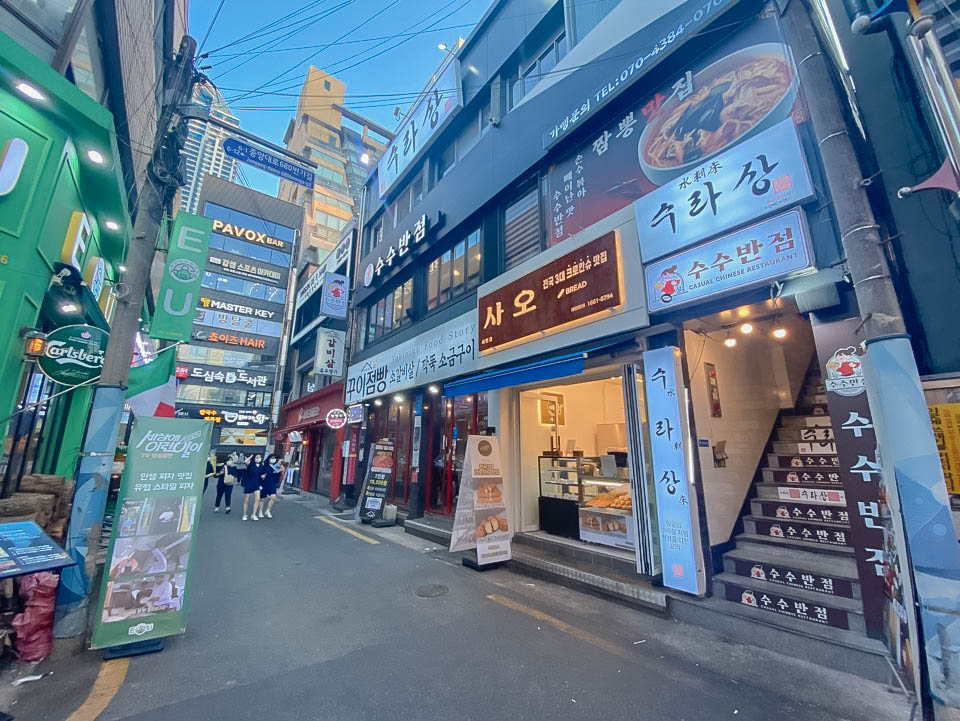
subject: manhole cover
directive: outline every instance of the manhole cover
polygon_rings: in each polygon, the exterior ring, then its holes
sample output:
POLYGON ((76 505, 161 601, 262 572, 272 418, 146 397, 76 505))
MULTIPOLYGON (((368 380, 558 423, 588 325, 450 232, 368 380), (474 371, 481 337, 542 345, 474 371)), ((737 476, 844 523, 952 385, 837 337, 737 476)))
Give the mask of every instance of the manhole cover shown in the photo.
POLYGON ((426 598, 434 598, 447 594, 449 590, 447 586, 439 584, 427 584, 416 589, 416 595, 426 598))

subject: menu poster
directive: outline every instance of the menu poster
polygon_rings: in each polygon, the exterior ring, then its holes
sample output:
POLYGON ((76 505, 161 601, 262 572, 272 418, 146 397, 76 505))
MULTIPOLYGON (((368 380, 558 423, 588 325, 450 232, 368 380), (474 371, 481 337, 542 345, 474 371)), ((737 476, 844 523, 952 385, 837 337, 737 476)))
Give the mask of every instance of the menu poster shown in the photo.
POLYGON ((366 523, 383 518, 383 512, 393 473, 395 448, 392 440, 382 439, 371 445, 370 458, 360 500, 357 507, 360 521, 366 523))
POLYGON ((493 436, 469 435, 468 439, 450 549, 451 552, 476 548, 478 566, 508 560, 512 557, 500 457, 499 440, 493 436))
POLYGON ((13 577, 43 571, 57 570, 67 566, 75 565, 75 561, 33 521, 20 521, 18 522, 0 523, 0 578, 13 577))

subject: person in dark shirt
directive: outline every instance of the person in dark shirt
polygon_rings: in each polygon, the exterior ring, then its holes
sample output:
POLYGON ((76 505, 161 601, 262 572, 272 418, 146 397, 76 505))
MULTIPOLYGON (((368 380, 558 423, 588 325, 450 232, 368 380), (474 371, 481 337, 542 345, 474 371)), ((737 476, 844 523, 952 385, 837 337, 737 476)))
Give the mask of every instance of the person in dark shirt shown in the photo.
POLYGON ((247 512, 248 502, 252 497, 252 510, 251 519, 257 522, 260 508, 260 495, 261 485, 265 472, 262 454, 256 454, 252 460, 247 456, 247 464, 241 479, 244 495, 241 520, 246 521, 248 517, 247 512))
POLYGON ((225 501, 225 514, 231 513, 231 499, 234 485, 236 480, 232 472, 234 470, 230 459, 237 454, 230 454, 232 455, 224 459, 223 457, 218 458, 215 471, 216 485, 216 495, 214 512, 219 512, 221 501, 225 501))
POLYGON ((264 467, 264 477, 261 486, 261 494, 260 517, 272 518, 272 508, 274 504, 281 477, 282 469, 279 460, 276 455, 270 454, 264 467))

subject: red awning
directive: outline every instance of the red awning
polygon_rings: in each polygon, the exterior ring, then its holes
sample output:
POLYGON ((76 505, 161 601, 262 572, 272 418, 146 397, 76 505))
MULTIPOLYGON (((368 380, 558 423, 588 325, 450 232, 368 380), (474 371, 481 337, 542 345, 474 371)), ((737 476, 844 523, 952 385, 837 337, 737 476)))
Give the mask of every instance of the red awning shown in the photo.
POLYGON ((325 387, 282 406, 280 410, 283 426, 276 431, 285 434, 293 430, 301 430, 313 426, 323 425, 327 413, 334 408, 343 408, 344 386, 343 382, 339 382, 325 387))

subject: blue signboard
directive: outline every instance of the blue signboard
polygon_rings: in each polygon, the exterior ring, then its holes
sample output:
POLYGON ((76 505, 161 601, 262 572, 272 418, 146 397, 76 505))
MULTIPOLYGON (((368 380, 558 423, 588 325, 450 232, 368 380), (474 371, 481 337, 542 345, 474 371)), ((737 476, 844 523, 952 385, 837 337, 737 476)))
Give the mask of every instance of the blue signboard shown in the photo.
POLYGON ((701 165, 683 173, 657 190, 638 199, 634 205, 640 236, 641 256, 645 263, 670 254, 741 224, 783 208, 793 206, 815 196, 800 142, 792 119, 788 118, 724 153, 705 159, 701 165))
POLYGON ((802 211, 792 210, 777 216, 645 266, 645 276, 649 311, 653 313, 700 301, 715 295, 748 288, 812 266, 813 257, 806 238, 806 232, 802 211))
POLYGON ((680 353, 674 346, 643 352, 644 382, 650 437, 650 449, 653 471, 664 585, 694 594, 702 593, 699 545, 700 539, 694 524, 696 501, 688 465, 689 449, 688 427, 681 414, 681 404, 684 400, 684 389, 680 381, 679 363, 680 353))
POLYGON ((280 157, 256 148, 233 138, 228 138, 222 143, 225 154, 247 164, 308 188, 313 188, 315 181, 315 175, 313 171, 286 160, 280 157))
POLYGON ((0 578, 13 577, 41 571, 54 570, 75 565, 75 561, 35 523, 31 521, 0 523, 0 578))

